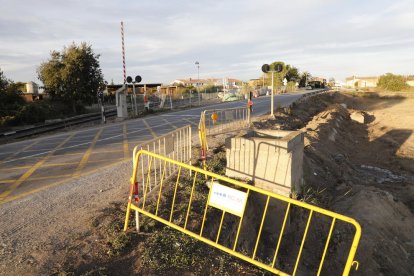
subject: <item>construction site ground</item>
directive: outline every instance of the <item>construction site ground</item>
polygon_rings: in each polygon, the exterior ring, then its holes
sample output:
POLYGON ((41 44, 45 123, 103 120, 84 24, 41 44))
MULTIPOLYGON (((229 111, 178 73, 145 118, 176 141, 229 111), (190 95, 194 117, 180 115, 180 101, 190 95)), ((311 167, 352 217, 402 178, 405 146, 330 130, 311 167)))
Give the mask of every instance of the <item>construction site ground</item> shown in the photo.
MULTIPOLYGON (((294 195, 297 199, 355 218, 362 226, 362 236, 356 258, 359 262, 359 270, 351 275, 414 275, 414 243, 412 231, 414 224, 414 98, 366 96, 366 94, 345 94, 332 92, 308 98, 289 109, 279 110, 275 120, 269 120, 265 115, 254 122, 254 127, 261 129, 302 129, 305 133, 304 166, 304 186, 301 192, 294 195), (365 117, 365 123, 355 122, 350 116, 365 117)), ((144 220, 142 233, 138 234, 131 229, 126 234, 122 230, 132 163, 128 161, 62 185, 4 204, 0 210, 0 275, 263 275, 264 271, 176 232, 150 220, 144 220)), ((221 174, 225 169, 224 134, 212 138, 211 145, 214 151, 210 159, 209 168, 221 174)), ((199 151, 194 150, 195 157, 199 158, 199 151)))

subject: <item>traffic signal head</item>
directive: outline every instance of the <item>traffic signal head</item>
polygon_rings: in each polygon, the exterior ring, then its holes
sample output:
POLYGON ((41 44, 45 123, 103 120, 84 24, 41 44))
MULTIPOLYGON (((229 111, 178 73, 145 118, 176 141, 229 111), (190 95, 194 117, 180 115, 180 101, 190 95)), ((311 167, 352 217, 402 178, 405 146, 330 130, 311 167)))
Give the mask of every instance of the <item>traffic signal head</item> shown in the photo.
POLYGON ((266 73, 270 71, 270 66, 268 64, 264 64, 263 66, 262 64, 262 70, 265 74, 266 73))
POLYGON ((282 72, 283 68, 283 65, 279 63, 274 66, 274 71, 277 72, 282 72))

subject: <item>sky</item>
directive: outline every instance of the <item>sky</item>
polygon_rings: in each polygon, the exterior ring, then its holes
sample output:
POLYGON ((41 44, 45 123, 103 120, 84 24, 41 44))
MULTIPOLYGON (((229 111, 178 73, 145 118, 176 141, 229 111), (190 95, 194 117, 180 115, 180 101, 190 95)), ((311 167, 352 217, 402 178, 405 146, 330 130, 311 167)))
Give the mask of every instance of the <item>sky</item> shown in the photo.
POLYGON ((123 83, 123 78, 120 22, 124 21, 127 76, 141 75, 144 83, 169 83, 176 79, 199 77, 195 61, 200 63, 199 78, 216 78, 230 77, 247 81, 253 78, 261 78, 261 64, 282 61, 317 76, 342 80, 351 75, 368 76, 379 75, 389 72, 400 74, 414 74, 414 0, 408 0, 357 0, 291 0, 287 1, 271 0, 142 0, 138 1, 92 0, 42 0, 32 1, 0 0, 0 68, 8 78, 17 81, 34 81, 39 83, 36 70, 41 63, 47 61, 52 50, 61 50, 72 43, 86 42, 91 45, 95 53, 100 55, 99 61, 105 78, 108 82, 123 83))

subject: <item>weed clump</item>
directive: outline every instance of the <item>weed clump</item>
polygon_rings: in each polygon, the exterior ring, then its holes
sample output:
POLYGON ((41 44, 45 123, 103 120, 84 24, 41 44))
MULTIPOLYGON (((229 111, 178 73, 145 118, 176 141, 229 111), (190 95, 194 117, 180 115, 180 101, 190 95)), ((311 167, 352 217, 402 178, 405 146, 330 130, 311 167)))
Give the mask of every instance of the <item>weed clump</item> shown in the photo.
POLYGON ((150 271, 154 271, 161 275, 165 273, 170 273, 175 272, 175 274, 181 271, 192 272, 198 275, 271 275, 270 273, 242 261, 220 251, 210 246, 168 227, 166 227, 161 230, 156 232, 145 241, 145 250, 142 257, 144 265, 150 271))

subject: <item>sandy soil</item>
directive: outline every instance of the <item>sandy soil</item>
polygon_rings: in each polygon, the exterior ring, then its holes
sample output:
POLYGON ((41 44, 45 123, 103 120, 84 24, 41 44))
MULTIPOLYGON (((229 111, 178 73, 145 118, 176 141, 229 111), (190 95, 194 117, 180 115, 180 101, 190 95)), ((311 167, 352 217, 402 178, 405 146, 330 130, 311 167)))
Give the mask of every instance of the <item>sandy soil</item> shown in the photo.
POLYGON ((333 210, 357 219, 362 227, 362 236, 357 255, 360 266, 359 272, 363 275, 414 275, 414 246, 412 232, 414 225, 414 114, 412 110, 414 99, 396 98, 392 99, 360 98, 338 95, 334 102, 346 104, 348 110, 339 105, 328 106, 327 112, 319 113, 307 125, 305 162, 306 178, 309 184, 320 189, 327 188, 326 196, 329 205, 333 210), (367 124, 358 123, 349 119, 349 113, 364 111, 367 124))
MULTIPOLYGON (((361 263, 357 275, 414 275, 414 244, 412 232, 414 226, 414 98, 380 98, 358 97, 336 93, 310 98, 285 113, 279 112, 276 120, 261 119, 254 125, 259 128, 301 129, 306 132, 305 141, 304 172, 306 191, 313 191, 317 204, 356 219, 362 225, 362 236, 356 259, 361 263), (349 114, 362 111, 366 119, 365 124, 352 121, 349 114)), ((114 245, 108 243, 108 225, 118 231, 122 221, 113 226, 113 220, 122 217, 124 204, 108 204, 113 201, 124 202, 126 198, 128 178, 132 167, 129 163, 122 163, 69 184, 30 196, 19 202, 13 202, 0 206, 0 275, 47 275, 70 271, 80 274, 92 271, 97 275, 105 274, 140 275, 145 269, 140 262, 140 255, 145 248, 134 246, 114 255, 114 245)), ((132 244, 139 244, 146 237, 132 235, 132 244)), ((181 271, 181 275, 192 275, 181 271)))
POLYGON ((355 218, 362 225, 362 236, 356 258, 360 263, 358 274, 365 275, 414 275, 414 244, 411 232, 414 226, 414 113, 412 109, 414 98, 392 97, 369 97, 365 95, 361 97, 351 94, 331 93, 323 96, 313 97, 291 110, 292 116, 281 113, 274 121, 264 120, 255 124, 260 128, 293 129, 302 129, 305 133, 304 171, 305 187, 302 197, 312 198, 318 204, 342 214, 355 218), (352 114, 364 115, 365 123, 356 122, 351 119, 352 114))

